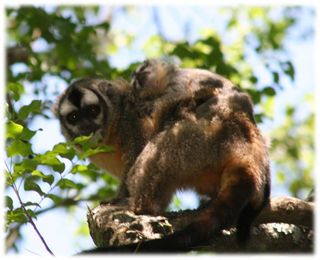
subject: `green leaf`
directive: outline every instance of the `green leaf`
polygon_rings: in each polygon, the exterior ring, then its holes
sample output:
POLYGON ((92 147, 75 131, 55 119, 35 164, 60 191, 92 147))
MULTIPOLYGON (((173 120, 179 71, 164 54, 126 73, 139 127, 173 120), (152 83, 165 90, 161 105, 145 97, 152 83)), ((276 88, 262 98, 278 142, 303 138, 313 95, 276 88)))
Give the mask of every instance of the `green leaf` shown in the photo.
POLYGON ((23 209, 22 208, 18 208, 12 211, 7 212, 7 215, 6 215, 8 223, 26 223, 28 220, 23 209))
POLYGON ((285 74, 289 76, 292 81, 294 80, 295 76, 295 70, 293 65, 291 61, 289 61, 281 63, 282 67, 283 70, 285 74))
POLYGON ((250 82, 254 84, 256 84, 258 82, 258 78, 255 76, 253 75, 249 77, 250 82))
POLYGON ((37 192, 40 196, 46 195, 45 194, 41 189, 40 187, 33 179, 29 178, 27 179, 26 179, 24 183, 24 187, 25 191, 33 191, 37 192))
POLYGON ((57 158, 55 153, 51 151, 41 154, 34 158, 39 162, 37 163, 45 165, 52 167, 53 170, 56 171, 60 172, 60 173, 64 171, 65 167, 64 163, 60 162, 57 158))
POLYGON ((273 80, 277 85, 279 82, 279 78, 280 80, 279 73, 274 71, 272 72, 273 76, 273 80))
POLYGON ((24 129, 24 127, 23 126, 12 121, 9 121, 7 124, 6 134, 7 138, 18 138, 22 133, 24 129))
POLYGON ((89 167, 85 165, 77 165, 73 166, 73 167, 71 171, 71 173, 81 173, 79 172, 83 173, 86 173, 87 171, 91 171, 87 168, 89 167))
POLYGON ((175 195, 172 200, 172 201, 169 206, 170 208, 170 210, 177 210, 181 209, 182 205, 181 200, 175 195))
POLYGON ((175 55, 183 59, 183 58, 188 57, 192 57, 192 55, 193 55, 191 50, 188 44, 186 43, 181 43, 177 44, 171 54, 171 55, 175 55))
POLYGON ((303 183, 304 182, 300 182, 302 181, 298 179, 296 180, 295 180, 291 183, 289 188, 293 195, 297 196, 297 192, 298 192, 301 187, 302 189, 303 183))
POLYGON ((71 173, 75 174, 79 174, 86 177, 87 179, 88 177, 90 181, 97 181, 98 178, 101 177, 101 171, 100 173, 98 169, 92 169, 94 168, 90 166, 90 163, 87 167, 87 165, 76 165, 72 168, 71 173))
POLYGON ((15 82, 15 83, 12 82, 8 84, 7 87, 8 92, 11 92, 13 95, 12 96, 15 101, 21 100, 20 99, 21 96, 24 92, 24 87, 20 84, 15 82))
POLYGON ((13 209, 13 201, 11 197, 7 196, 5 196, 5 199, 6 207, 8 207, 10 211, 11 210, 13 209))
POLYGON ((60 156, 68 159, 71 160, 73 159, 76 153, 75 149, 71 147, 68 143, 60 143, 56 145, 55 145, 52 150, 54 152, 58 155, 60 156))
POLYGON ((22 204, 26 207, 31 206, 35 206, 39 207, 41 206, 37 203, 35 202, 31 202, 29 201, 22 204))
POLYGON ((88 135, 90 136, 82 136, 76 137, 73 141, 74 144, 84 145, 83 146, 88 144, 89 143, 90 143, 92 136, 93 135, 88 135))
POLYGON ((247 89, 247 91, 250 95, 254 104, 256 104, 260 103, 261 99, 261 93, 255 89, 247 89))
POLYGON ((32 159, 24 159, 21 163, 17 164, 14 165, 14 173, 20 175, 25 174, 27 172, 33 172, 31 171, 35 170, 39 163, 36 160, 32 159))
POLYGON ((39 100, 34 100, 28 105, 22 106, 19 111, 18 114, 18 119, 23 120, 24 120, 30 115, 28 114, 35 113, 39 113, 41 110, 41 101, 39 100))
POLYGON ((253 116, 255 117, 255 121, 258 123, 262 123, 263 121, 264 116, 265 118, 264 114, 260 113, 257 113, 253 116))
POLYGON ((92 135, 88 135, 90 136, 82 136, 75 138, 73 142, 71 143, 74 145, 80 145, 81 149, 81 152, 77 154, 80 159, 83 159, 89 156, 91 156, 98 153, 106 152, 110 152, 114 150, 115 149, 111 146, 104 145, 99 147, 97 141, 92 139, 92 135))
POLYGON ((33 131, 25 127, 24 128, 19 138, 22 140, 27 141, 28 141, 35 135, 37 131, 33 131))
POLYGON ((71 188, 78 189, 78 188, 77 184, 72 181, 69 179, 62 179, 58 182, 58 186, 62 189, 67 189, 71 188))
POLYGON ((23 127, 23 126, 12 121, 8 121, 7 123, 6 136, 7 138, 18 139, 26 141, 29 141, 36 133, 36 131, 29 130, 27 127, 23 127))
POLYGON ((270 87, 265 87, 262 91, 262 93, 268 96, 275 96, 276 94, 276 90, 275 92, 274 88, 270 87))
POLYGON ((32 154, 33 152, 31 148, 31 144, 30 143, 19 140, 13 140, 13 142, 8 146, 7 147, 7 153, 9 157, 11 157, 16 155, 27 156, 32 154))
POLYGON ((55 204, 58 204, 64 199, 54 194, 47 194, 47 197, 51 199, 55 204))
POLYGON ((79 155, 80 159, 83 159, 93 155, 97 154, 97 153, 110 152, 114 151, 114 148, 110 146, 102 146, 100 147, 100 146, 98 147, 93 149, 89 149, 85 151, 79 155))
POLYGON ((52 175, 46 175, 42 173, 42 172, 38 170, 34 170, 31 174, 33 176, 37 176, 41 178, 42 180, 50 185, 54 182, 54 176, 52 175))
POLYGON ((108 31, 110 27, 110 23, 108 22, 104 22, 99 24, 98 24, 94 27, 99 28, 101 28, 105 30, 106 31, 108 31))
POLYGON ((25 210, 27 211, 28 215, 32 218, 33 218, 37 219, 36 215, 34 211, 30 209, 25 210))
POLYGON ((288 118, 291 118, 295 112, 295 108, 291 106, 287 106, 286 109, 286 114, 288 118))

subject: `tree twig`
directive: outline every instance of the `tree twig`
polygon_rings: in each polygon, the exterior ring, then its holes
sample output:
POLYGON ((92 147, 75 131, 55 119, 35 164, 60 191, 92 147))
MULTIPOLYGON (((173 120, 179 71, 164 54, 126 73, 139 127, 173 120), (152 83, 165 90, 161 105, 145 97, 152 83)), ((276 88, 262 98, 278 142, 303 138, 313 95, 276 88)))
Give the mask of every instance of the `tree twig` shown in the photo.
POLYGON ((29 222, 30 223, 37 234, 48 252, 53 256, 54 256, 53 252, 51 250, 44 239, 37 227, 32 219, 32 218, 25 207, 19 194, 19 192, 13 180, 13 177, 10 171, 8 169, 8 173, 11 179, 12 183, 12 185, 11 186, 18 199, 21 206, 21 207, 25 213, 29 222))

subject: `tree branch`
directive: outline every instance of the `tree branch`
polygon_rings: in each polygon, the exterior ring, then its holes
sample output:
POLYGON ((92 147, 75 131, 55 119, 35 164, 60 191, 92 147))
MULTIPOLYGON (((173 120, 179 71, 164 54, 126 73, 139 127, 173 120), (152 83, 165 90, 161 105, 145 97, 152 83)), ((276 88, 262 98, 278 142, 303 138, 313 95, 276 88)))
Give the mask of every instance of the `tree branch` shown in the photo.
POLYGON ((313 231, 309 229, 291 224, 281 223, 269 223, 267 224, 263 224, 253 227, 251 237, 246 246, 241 248, 236 241, 236 229, 232 228, 229 230, 224 230, 221 235, 220 235, 208 242, 208 246, 199 247, 197 250, 203 250, 224 253, 246 252, 255 253, 267 252, 270 253, 280 253, 297 252, 312 253, 313 249, 313 231))
POLYGON ((18 190, 13 180, 13 179, 12 175, 10 171, 8 171, 9 175, 10 176, 12 180, 12 184, 11 186, 14 191, 25 214, 29 222, 32 226, 35 231, 43 244, 48 252, 53 256, 54 256, 53 252, 51 250, 44 239, 34 222, 32 218, 25 207, 23 203, 18 190))
MULTIPOLYGON (((222 231, 222 234, 215 237, 204 246, 198 248, 186 248, 186 251, 203 249, 218 252, 232 252, 239 251, 262 252, 310 252, 313 248, 313 219, 314 203, 290 197, 282 197, 272 199, 267 207, 263 210, 254 223, 252 233, 252 238, 245 249, 239 248, 235 238, 235 227, 222 231)), ((183 229, 193 221, 194 215, 198 213, 198 210, 190 210, 168 213, 163 217, 158 217, 143 215, 136 215, 132 212, 113 206, 103 204, 88 212, 88 222, 91 236, 98 247, 113 247, 116 251, 116 246, 122 245, 126 245, 134 243, 138 244, 143 241, 166 236, 183 229), (153 225, 156 221, 158 225, 153 225), (159 221, 154 219, 159 218, 159 221)))
POLYGON ((313 228, 313 220, 314 202, 307 202, 296 198, 290 197, 280 197, 278 198, 273 198, 270 202, 268 206, 264 208, 257 218, 254 224, 269 223, 287 223, 296 225, 300 226, 304 226, 311 229, 313 228))

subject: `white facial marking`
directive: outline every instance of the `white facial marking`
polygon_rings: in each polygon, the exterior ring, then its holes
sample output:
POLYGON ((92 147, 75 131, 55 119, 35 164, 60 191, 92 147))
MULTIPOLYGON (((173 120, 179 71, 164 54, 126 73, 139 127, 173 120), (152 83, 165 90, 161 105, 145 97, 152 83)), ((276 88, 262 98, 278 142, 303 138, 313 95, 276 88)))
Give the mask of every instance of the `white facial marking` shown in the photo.
POLYGON ((83 96, 81 102, 81 107, 85 106, 86 105, 95 104, 99 104, 99 100, 95 93, 92 92, 92 91, 85 89, 83 89, 83 96))
POLYGON ((60 113, 62 116, 66 116, 68 114, 72 111, 77 110, 77 107, 73 105, 70 101, 67 100, 63 101, 63 102, 60 107, 60 113))

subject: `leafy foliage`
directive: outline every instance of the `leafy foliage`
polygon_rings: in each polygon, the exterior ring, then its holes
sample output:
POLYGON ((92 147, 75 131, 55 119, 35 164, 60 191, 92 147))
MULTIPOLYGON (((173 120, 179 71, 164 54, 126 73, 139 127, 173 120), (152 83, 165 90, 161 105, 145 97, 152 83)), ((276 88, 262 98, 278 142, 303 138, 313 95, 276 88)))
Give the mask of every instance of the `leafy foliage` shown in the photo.
MULTIPOLYGON (((113 26, 112 16, 121 11, 129 17, 131 12, 144 12, 138 8, 130 7, 120 7, 109 10, 110 15, 105 19, 91 19, 97 16, 103 8, 94 6, 80 7, 41 7, 23 6, 18 8, 7 8, 7 40, 8 62, 7 66, 6 115, 6 217, 7 249, 14 248, 18 250, 17 240, 11 239, 18 233, 17 239, 21 238, 20 229, 21 225, 28 222, 28 217, 37 218, 43 213, 59 207, 70 208, 77 206, 83 201, 95 203, 113 197, 119 182, 87 161, 87 157, 95 153, 112 151, 112 147, 92 148, 89 137, 82 137, 70 142, 62 142, 55 145, 50 149, 35 153, 35 139, 44 129, 33 130, 37 120, 52 120, 53 116, 50 110, 53 100, 63 90, 56 85, 66 85, 76 78, 90 76, 100 76, 113 79, 121 76, 128 80, 139 59, 129 59, 125 68, 120 69, 109 62, 124 48, 130 49, 140 41, 139 35, 125 31, 117 31, 113 26), (25 199, 20 203, 10 189, 15 186, 25 199), (82 154, 75 149, 75 145, 82 146, 82 154)), ((261 123, 271 119, 274 115, 274 100, 282 89, 285 81, 294 82, 296 73, 294 63, 286 53, 284 42, 289 32, 299 20, 300 8, 283 8, 273 9, 258 7, 249 8, 219 8, 219 15, 225 25, 222 32, 211 28, 206 28, 196 40, 191 40, 186 36, 180 40, 169 39, 163 32, 145 37, 141 48, 143 58, 168 56, 178 59, 183 67, 194 67, 212 70, 230 79, 249 93, 257 109, 256 120, 261 123), (263 69, 257 70, 249 61, 253 59, 259 60, 259 64, 263 69), (270 81, 262 80, 261 73, 270 81), (275 18, 271 18, 274 13, 278 14, 275 18)), ((304 190, 311 188, 313 184, 311 173, 314 161, 313 132, 314 114, 310 113, 301 121, 294 120, 295 108, 291 106, 287 109, 284 123, 272 131, 273 140, 271 153, 276 165, 278 179, 287 185, 292 193, 297 196, 304 190)), ((179 207, 180 203, 175 199, 174 206, 179 207)), ((161 28, 156 18, 153 23, 161 28)))

